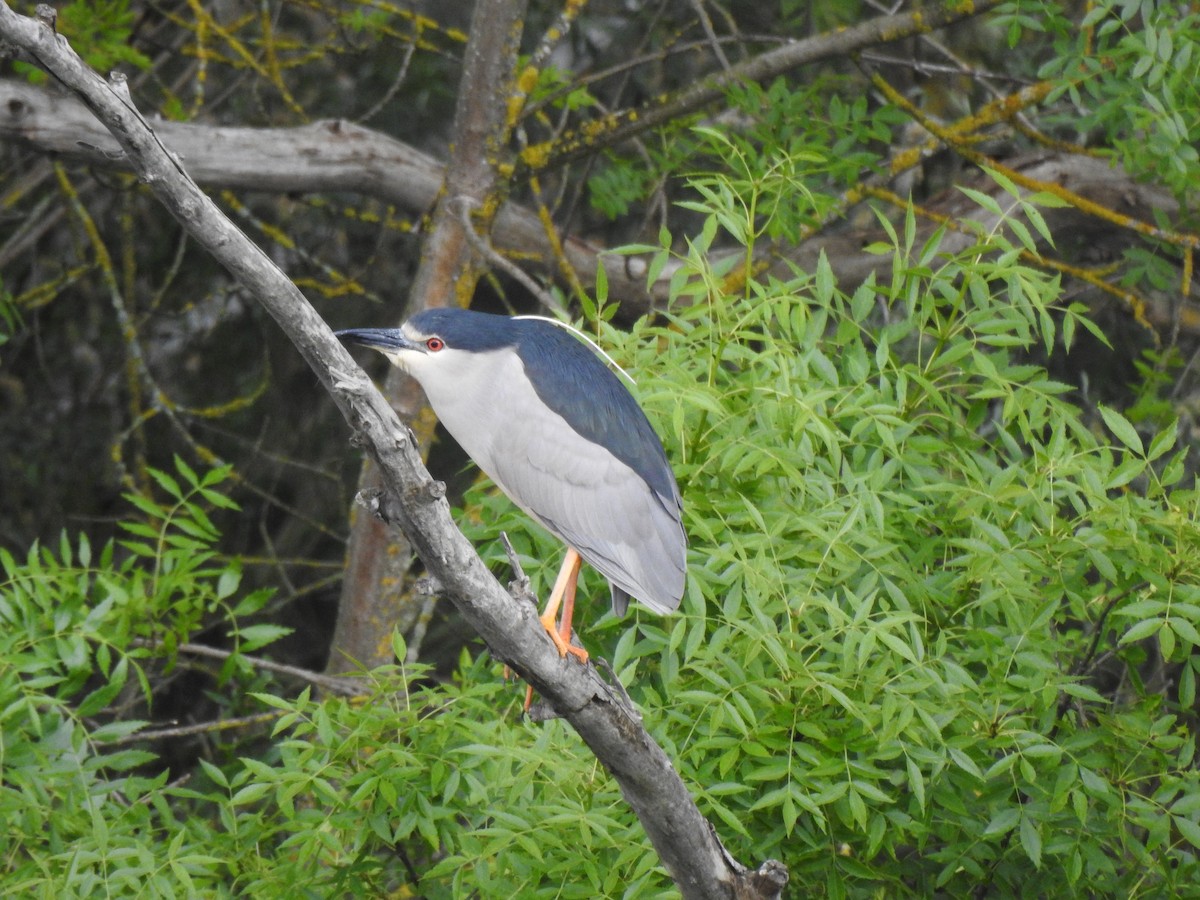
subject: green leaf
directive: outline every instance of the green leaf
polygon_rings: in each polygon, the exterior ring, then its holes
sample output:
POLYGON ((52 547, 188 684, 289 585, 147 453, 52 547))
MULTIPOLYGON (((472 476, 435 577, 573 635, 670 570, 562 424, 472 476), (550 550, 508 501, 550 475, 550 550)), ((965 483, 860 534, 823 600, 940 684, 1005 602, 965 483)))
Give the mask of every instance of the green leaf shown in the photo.
POLYGON ((1190 819, 1179 816, 1172 816, 1172 822, 1176 830, 1195 848, 1200 849, 1200 825, 1190 819))
POLYGON ((158 469, 148 468, 148 473, 159 485, 164 491, 177 500, 182 499, 183 493, 178 482, 170 475, 158 469))
MULTIPOLYGON (((1164 659, 1171 660, 1174 658, 1176 646, 1176 633, 1172 627, 1162 627, 1157 633, 1159 644, 1159 649, 1164 659)), ((1168 622, 1163 622, 1164 626, 1166 626, 1168 622)))
POLYGON ((87 718, 95 715, 106 708, 116 697, 124 686, 128 672, 127 660, 122 656, 114 667, 108 683, 93 691, 81 701, 76 710, 76 714, 81 718, 87 718))
POLYGON ((983 831, 984 837, 991 837, 1005 834, 1014 829, 1021 820, 1021 813, 1019 807, 1005 807, 996 813, 983 831))
POLYGON ((964 194, 985 210, 1000 218, 1004 218, 1004 213, 996 200, 991 196, 985 193, 972 189, 959 186, 958 190, 964 194))
POLYGON ((1112 490, 1126 485, 1142 474, 1146 468, 1146 463, 1140 458, 1132 457, 1125 460, 1113 473, 1105 485, 1105 490, 1112 490))
POLYGON ((1100 404, 1098 408, 1105 423, 1114 436, 1126 447, 1132 450, 1140 456, 1144 455, 1144 449, 1141 439, 1133 425, 1121 413, 1100 404))
POLYGON ((242 653, 248 653, 258 649, 292 633, 294 629, 269 623, 261 623, 229 632, 230 637, 236 638, 238 651, 242 653))
POLYGON ((1040 869, 1042 858, 1042 841, 1040 831, 1037 825, 1029 815, 1022 815, 1020 822, 1020 840, 1023 849, 1036 868, 1040 869))
POLYGON ((193 489, 198 487, 200 482, 195 472, 179 455, 175 455, 173 459, 177 471, 193 489))
POLYGON ((1071 682, 1063 685, 1062 690, 1067 694, 1076 698, 1100 704, 1106 704, 1110 700, 1088 685, 1071 682))
POLYGON ((235 806, 247 805, 256 802, 269 793, 273 788, 272 784, 265 782, 251 782, 234 793, 230 799, 231 805, 235 806))
POLYGON ((983 774, 973 760, 965 753, 961 750, 955 747, 950 747, 949 751, 951 758, 957 766, 974 777, 979 780, 983 780, 983 774))
POLYGON ((229 788, 229 783, 224 773, 221 769, 201 757, 198 761, 201 767, 210 779, 218 786, 227 789, 229 788))
POLYGON ((1123 645, 1139 641, 1158 633, 1165 623, 1163 619, 1147 619, 1139 622, 1129 628, 1119 639, 1119 643, 1123 645))
POLYGON ((242 573, 241 574, 240 564, 229 566, 221 572, 217 582, 216 597, 219 600, 223 600, 231 596, 237 589, 240 584, 242 573))
POLYGON ((1169 426, 1155 434, 1151 441, 1146 457, 1148 461, 1154 461, 1173 448, 1176 444, 1178 428, 1178 419, 1172 421, 1169 426))
POLYGON ((131 770, 144 766, 157 760, 158 756, 150 751, 130 749, 106 753, 97 759, 105 768, 114 772, 131 770))
POLYGON ((596 307, 602 308, 607 303, 609 287, 606 268, 604 264, 604 258, 602 254, 598 259, 597 266, 594 291, 596 307))
POLYGON ((293 711, 296 708, 293 702, 268 693, 258 692, 251 692, 250 696, 265 704, 274 708, 289 712, 293 711))
POLYGON ((1194 647, 1200 646, 1200 632, 1192 622, 1174 615, 1168 621, 1168 625, 1174 632, 1181 639, 1194 647))
POLYGON ((237 604, 232 611, 232 617, 236 619, 246 617, 261 611, 274 595, 274 588, 262 588, 244 596, 237 604))
POLYGON ((819 254, 815 275, 815 282, 816 298, 819 302, 828 303, 832 299, 835 287, 833 271, 823 250, 819 254))

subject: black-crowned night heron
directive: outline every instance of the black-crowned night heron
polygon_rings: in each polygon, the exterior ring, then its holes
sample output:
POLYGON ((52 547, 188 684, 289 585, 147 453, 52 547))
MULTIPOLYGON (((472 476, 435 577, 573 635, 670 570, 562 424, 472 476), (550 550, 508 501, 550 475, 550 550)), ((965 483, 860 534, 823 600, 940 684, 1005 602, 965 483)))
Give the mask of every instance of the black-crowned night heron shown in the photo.
POLYGON ((658 437, 629 391, 588 346, 554 323, 538 318, 500 316, 459 309, 433 309, 419 312, 398 329, 353 329, 337 332, 338 338, 377 350, 419 382, 441 422, 478 466, 523 510, 569 548, 541 621, 562 655, 570 652, 586 661, 587 653, 570 645, 575 589, 581 557, 609 579, 614 613, 623 616, 631 596, 659 614, 677 609, 684 591, 686 546, 677 484, 658 437), (555 622, 561 604, 562 623, 555 622))

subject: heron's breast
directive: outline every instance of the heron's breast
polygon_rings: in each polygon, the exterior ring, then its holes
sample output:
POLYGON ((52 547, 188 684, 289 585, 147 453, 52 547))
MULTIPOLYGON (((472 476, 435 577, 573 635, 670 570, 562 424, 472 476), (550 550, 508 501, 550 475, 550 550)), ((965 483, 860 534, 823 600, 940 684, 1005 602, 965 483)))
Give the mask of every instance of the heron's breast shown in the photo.
POLYGON ((516 355, 510 351, 502 350, 470 354, 469 365, 461 366, 452 378, 440 378, 433 384, 422 382, 432 407, 441 422, 469 456, 491 477, 496 478, 496 454, 502 446, 510 446, 537 415, 536 396, 516 355))

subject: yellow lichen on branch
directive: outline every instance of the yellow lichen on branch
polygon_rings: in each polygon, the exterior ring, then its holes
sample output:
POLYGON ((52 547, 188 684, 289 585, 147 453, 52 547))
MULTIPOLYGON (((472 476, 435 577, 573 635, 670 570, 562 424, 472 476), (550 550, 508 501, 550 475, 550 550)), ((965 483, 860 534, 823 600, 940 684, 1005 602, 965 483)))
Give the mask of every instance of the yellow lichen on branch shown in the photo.
POLYGON ((1031 178, 974 149, 952 129, 942 126, 923 114, 877 73, 873 73, 872 81, 891 101, 911 115, 937 138, 970 162, 998 171, 1019 185, 1033 191, 1043 191, 1054 195, 1069 205, 1112 224, 1179 247, 1193 249, 1200 245, 1200 236, 1162 228, 1116 211, 1090 200, 1063 186, 1031 178))

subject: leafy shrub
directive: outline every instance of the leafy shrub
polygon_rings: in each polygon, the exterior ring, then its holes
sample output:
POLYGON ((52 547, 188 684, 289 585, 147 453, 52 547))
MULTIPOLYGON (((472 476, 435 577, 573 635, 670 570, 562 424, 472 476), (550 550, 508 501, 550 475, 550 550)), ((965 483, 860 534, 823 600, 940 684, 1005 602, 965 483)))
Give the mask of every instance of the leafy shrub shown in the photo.
MULTIPOLYGON (((605 634, 614 662, 659 735, 741 859, 782 858, 804 894, 962 896, 985 884, 1002 895, 1162 896, 1195 882, 1200 796, 1193 763, 1197 628, 1197 493, 1187 484, 1174 426, 1144 437, 1121 413, 1102 407, 1093 423, 1029 355, 1067 351, 1079 327, 1095 331, 1078 308, 1060 302, 1057 280, 1022 261, 1042 223, 1034 203, 1006 184, 1025 223, 1007 222, 1021 244, 981 231, 978 243, 949 255, 940 250, 941 234, 915 247, 913 222, 894 242, 891 280, 842 295, 824 265, 788 280, 748 281, 744 297, 728 297, 707 253, 720 228, 743 244, 762 231, 753 183, 715 185, 704 194, 711 214, 675 273, 676 299, 692 301, 660 328, 641 327, 628 339, 609 333, 631 371, 652 373, 639 397, 662 425, 683 490, 690 543, 689 593, 678 620, 639 616, 633 628, 606 617, 591 634, 605 634)), ((492 496, 478 494, 478 536, 521 527, 492 496)), ((552 556, 552 543, 532 540, 520 546, 534 560, 552 556)))
MULTIPOLYGON (((738 303, 725 296, 705 257, 714 232, 757 204, 744 197, 717 207, 677 273, 679 293, 695 301, 658 334, 676 348, 642 397, 671 427, 692 540, 691 586, 684 623, 624 633, 616 645, 616 659, 657 658, 656 672, 641 683, 644 706, 663 709, 676 758, 726 827, 744 838, 743 856, 781 856, 806 890, 965 895, 984 882, 1003 894, 1165 894, 1194 882, 1200 834, 1192 725, 1199 632, 1196 491, 1179 483, 1185 469, 1173 426, 1147 439, 1118 411, 1100 409, 1107 434, 1093 427, 1025 351, 1065 351, 1085 318, 1059 300, 1057 280, 1023 263, 1032 230, 1010 220, 1024 247, 992 233, 952 256, 939 253, 940 234, 914 247, 912 223, 895 241, 891 281, 840 295, 825 266, 787 281, 750 282, 738 303)), ((1006 185, 1033 230, 1045 230, 1035 206, 1006 185)), ((652 366, 645 333, 634 369, 652 366)), ((741 221, 730 232, 754 234, 753 222, 741 221)))
MULTIPOLYGON (((184 484, 164 472, 153 473, 168 502, 130 497, 147 520, 126 523, 121 557, 112 542, 96 555, 85 535, 72 542, 64 534, 57 553, 34 545, 22 561, 0 548, 4 578, 0 586, 0 816, 4 830, 4 894, 12 896, 172 895, 214 878, 220 864, 209 848, 189 841, 185 809, 172 804, 176 792, 166 787, 169 773, 151 765, 155 754, 128 746, 130 736, 146 725, 129 710, 144 711, 153 691, 148 665, 156 666, 204 619, 224 607, 237 588, 241 570, 218 560, 212 545, 218 534, 204 508, 232 504, 214 488, 229 474, 226 467, 199 477, 181 461, 177 465, 184 484)), ((227 610, 230 618, 245 615, 259 607, 267 596, 257 592, 227 610)))
MULTIPOLYGON (((911 222, 893 238, 891 276, 844 295, 825 266, 787 278, 746 278, 733 298, 707 254, 721 228, 750 244, 763 230, 750 176, 735 183, 711 179, 695 207, 706 223, 676 262, 676 312, 627 336, 597 324, 613 353, 644 380, 639 396, 662 430, 683 489, 691 544, 688 594, 677 617, 598 615, 608 593, 593 572, 584 582, 597 607, 580 615, 585 641, 609 659, 739 859, 782 858, 802 894, 965 896, 984 883, 1000 894, 1162 896, 1195 884, 1200 815, 1193 735, 1199 615, 1197 501, 1171 428, 1147 435, 1114 409, 1087 416, 1028 354, 1066 351, 1085 318, 1059 298, 1057 281, 1025 263, 1022 243, 1042 227, 1035 204, 1013 192, 1017 245, 993 232, 954 254, 941 251, 940 234, 918 247, 911 222)), ((425 896, 647 896, 671 892, 669 882, 615 787, 566 726, 519 724, 520 687, 501 682, 497 665, 465 656, 452 683, 439 684, 419 665, 370 672, 361 698, 315 697, 267 680, 243 653, 278 635, 245 624, 264 596, 239 597, 238 565, 217 558, 205 506, 228 504, 214 489, 224 472, 199 477, 180 464, 180 477, 156 476, 167 502, 140 499, 124 545, 93 557, 85 539, 16 559, 5 552, 0 612, 6 892, 49 897, 123 893, 328 897, 414 890, 425 896), (128 712, 149 700, 162 656, 214 621, 246 642, 221 671, 230 710, 248 708, 274 720, 271 736, 236 737, 216 729, 188 782, 169 781, 146 752, 120 744, 143 725, 128 712)), ((483 486, 469 493, 462 518, 481 549, 504 567, 495 534, 506 529, 536 581, 546 577, 560 548, 483 486)))

